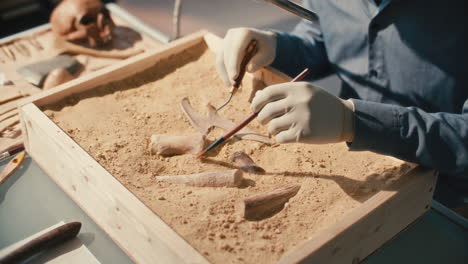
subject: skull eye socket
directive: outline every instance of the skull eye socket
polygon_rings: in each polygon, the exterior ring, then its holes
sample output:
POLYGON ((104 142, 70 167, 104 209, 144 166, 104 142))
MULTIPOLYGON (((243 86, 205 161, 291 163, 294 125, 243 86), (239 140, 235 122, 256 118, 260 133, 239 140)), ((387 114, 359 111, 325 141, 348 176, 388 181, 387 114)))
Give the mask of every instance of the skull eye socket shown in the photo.
POLYGON ((91 15, 87 14, 85 15, 81 18, 79 22, 81 23, 79 24, 86 25, 90 24, 94 22, 94 17, 91 15))

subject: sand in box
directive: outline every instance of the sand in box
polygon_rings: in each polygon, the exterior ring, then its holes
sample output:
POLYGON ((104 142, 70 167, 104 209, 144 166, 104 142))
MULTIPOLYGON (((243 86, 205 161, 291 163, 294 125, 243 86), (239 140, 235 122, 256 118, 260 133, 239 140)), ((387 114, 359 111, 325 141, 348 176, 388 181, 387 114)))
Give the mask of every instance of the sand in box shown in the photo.
MULTIPOLYGON (((409 165, 395 159, 368 152, 348 152, 346 144, 313 145, 297 144, 271 145, 245 140, 232 139, 202 162, 191 155, 160 157, 146 151, 147 143, 152 134, 190 135, 196 132, 187 121, 179 105, 182 98, 188 97, 193 107, 200 112, 205 112, 207 103, 218 106, 228 97, 228 90, 217 75, 215 68, 215 55, 202 43, 167 59, 135 75, 68 98, 61 103, 44 107, 44 112, 137 197, 210 261, 214 263, 274 263, 284 254, 325 228, 332 225, 380 190, 387 188, 409 169, 409 165), (266 170, 262 175, 243 173, 248 183, 240 188, 229 188, 193 187, 156 180, 155 176, 189 174, 236 168, 229 158, 234 153, 240 151, 247 153, 257 165, 266 170), (298 194, 292 198, 284 209, 272 217, 258 221, 250 221, 239 218, 235 212, 235 202, 248 197, 293 184, 301 185, 298 194)), ((239 122, 249 114, 249 99, 252 89, 262 85, 247 75, 242 88, 221 114, 234 122, 239 122)), ((254 120, 248 127, 266 135, 266 129, 254 120)), ((212 141, 222 134, 222 130, 214 129, 206 137, 212 141)))

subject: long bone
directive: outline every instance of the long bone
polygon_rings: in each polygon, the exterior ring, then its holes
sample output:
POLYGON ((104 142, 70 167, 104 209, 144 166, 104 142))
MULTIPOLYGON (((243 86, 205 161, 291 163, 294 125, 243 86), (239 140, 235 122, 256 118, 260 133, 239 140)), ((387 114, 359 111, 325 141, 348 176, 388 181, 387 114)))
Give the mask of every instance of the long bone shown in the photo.
POLYGON ((185 175, 161 176, 154 176, 158 180, 165 181, 173 183, 183 184, 192 186, 203 187, 238 187, 242 185, 243 181, 243 174, 241 170, 233 169, 235 170, 230 170, 214 171, 195 174, 185 175))

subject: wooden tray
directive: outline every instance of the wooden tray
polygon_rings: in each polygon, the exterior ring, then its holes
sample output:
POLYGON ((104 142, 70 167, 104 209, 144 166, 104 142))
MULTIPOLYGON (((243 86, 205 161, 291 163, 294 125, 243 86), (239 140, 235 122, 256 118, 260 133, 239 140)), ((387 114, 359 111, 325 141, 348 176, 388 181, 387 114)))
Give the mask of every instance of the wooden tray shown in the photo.
MULTIPOLYGON (((0 39, 0 73, 5 74, 6 80, 12 83, 3 87, 0 86, 0 152, 13 146, 21 143, 20 135, 21 131, 15 131, 12 136, 2 136, 2 131, 3 126, 19 119, 15 112, 9 110, 16 108, 18 102, 24 98, 23 96, 7 102, 1 103, 5 98, 11 98, 12 95, 30 95, 42 92, 42 90, 28 82, 15 71, 25 65, 51 58, 53 53, 45 44, 51 41, 53 36, 50 24, 46 24, 2 39, 0 39), (15 54, 15 60, 6 59, 2 49, 8 49, 15 54), (18 51, 16 45, 20 45, 28 50, 29 56, 25 56, 18 51), (8 117, 8 120, 2 120, 8 117)), ((157 49, 168 42, 168 38, 156 30, 152 29, 115 4, 111 3, 106 5, 109 10, 116 24, 116 37, 115 46, 122 47, 129 38, 135 39, 134 48, 139 48, 146 51, 157 49), (136 39, 139 33, 140 40, 136 39)), ((107 67, 120 60, 114 59, 99 58, 85 55, 73 55, 77 60, 86 65, 83 70, 79 75, 82 76, 95 72, 100 69, 107 67)))
MULTIPOLYGON (((203 42, 212 50, 216 50, 219 45, 219 38, 207 32, 199 32, 173 42, 161 50, 150 53, 142 54, 98 72, 82 77, 30 98, 20 109, 20 117, 25 137, 25 145, 28 152, 34 159, 49 175, 136 263, 208 263, 208 261, 129 191, 70 137, 41 111, 39 107, 57 102, 72 94, 79 93, 109 82, 122 79, 141 71, 170 56, 181 52, 203 42)), ((341 219, 334 225, 318 233, 305 243, 283 256, 279 263, 295 263, 305 261, 309 263, 357 263, 377 249, 429 209, 437 174, 431 170, 418 167, 409 172, 392 190, 382 190, 341 219)), ((290 79, 272 69, 264 69, 256 73, 256 78, 261 78, 267 84, 284 82, 290 79)))

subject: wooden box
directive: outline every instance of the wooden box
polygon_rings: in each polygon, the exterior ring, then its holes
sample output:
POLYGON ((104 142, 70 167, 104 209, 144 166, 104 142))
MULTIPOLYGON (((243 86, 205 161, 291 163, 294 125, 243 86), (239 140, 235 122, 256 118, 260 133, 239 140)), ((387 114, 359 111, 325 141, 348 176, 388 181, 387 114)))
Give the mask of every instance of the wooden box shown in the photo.
MULTIPOLYGON (((39 107, 57 102, 70 95, 92 89, 99 85, 130 76, 160 61, 200 43, 204 42, 214 51, 219 44, 219 38, 207 32, 200 32, 173 42, 158 52, 140 55, 91 75, 77 79, 35 96, 31 100, 20 107, 20 115, 25 137, 25 145, 28 152, 47 173, 136 263, 208 263, 207 259, 190 245, 129 191, 70 137, 41 111, 39 107)), ((380 191, 330 227, 323 230, 295 249, 283 256, 279 263, 295 263, 299 262, 318 263, 358 263, 414 221, 429 209, 436 178, 434 171, 418 167, 403 177, 405 179, 392 189, 380 191)), ((262 78, 267 85, 287 81, 285 76, 273 70, 264 69, 255 74, 257 78, 262 78)))

